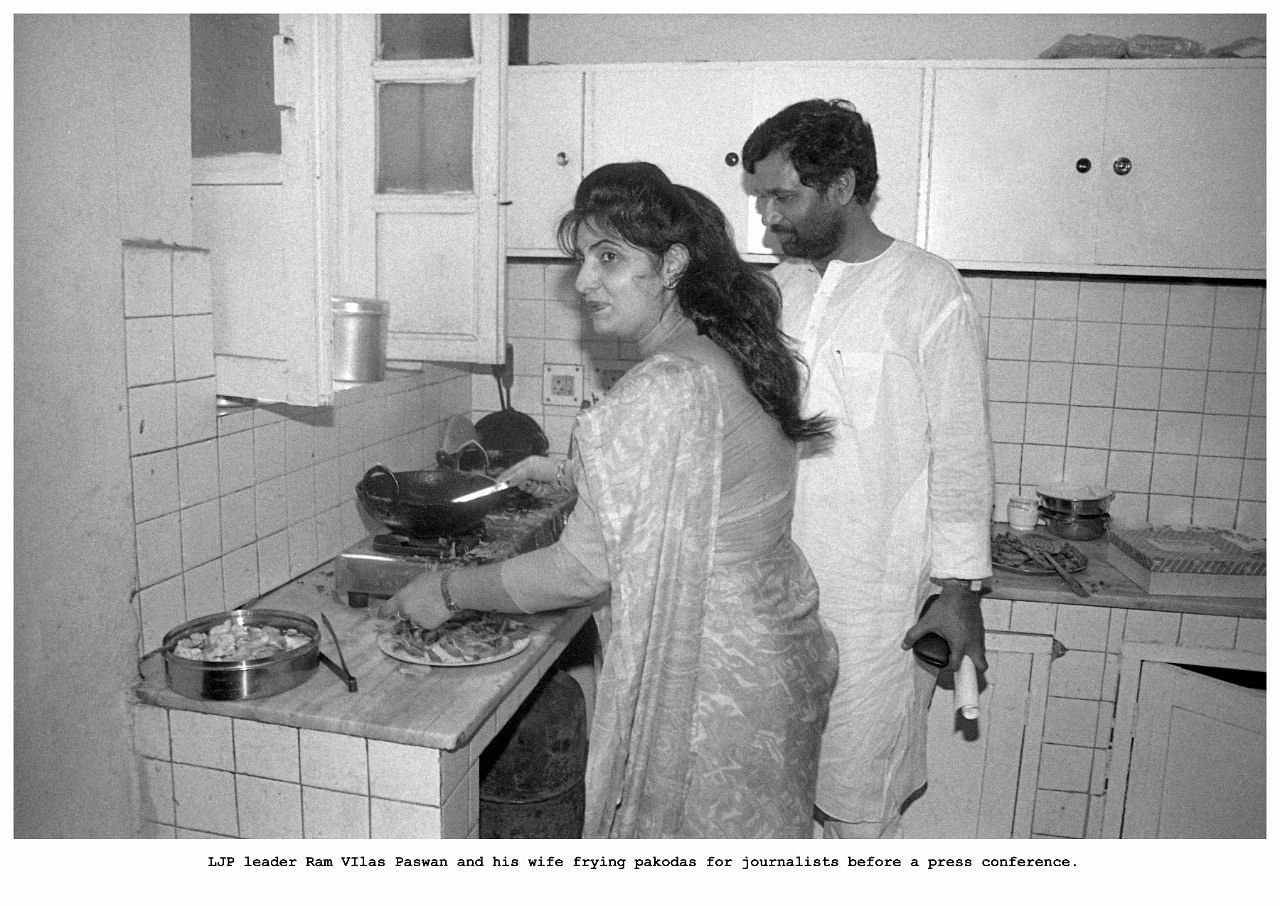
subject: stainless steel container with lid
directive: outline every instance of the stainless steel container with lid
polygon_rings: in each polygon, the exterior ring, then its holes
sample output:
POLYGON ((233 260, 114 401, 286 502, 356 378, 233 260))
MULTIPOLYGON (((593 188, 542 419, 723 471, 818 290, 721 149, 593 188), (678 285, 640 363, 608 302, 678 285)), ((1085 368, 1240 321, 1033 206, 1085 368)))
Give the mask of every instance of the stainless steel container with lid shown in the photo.
POLYGON ((333 347, 332 372, 334 380, 346 382, 374 382, 383 380, 385 375, 386 347, 390 304, 380 299, 334 296, 332 300, 333 324, 333 347))
POLYGON ((168 685, 176 692, 188 698, 225 701, 262 698, 292 689, 309 679, 319 664, 319 627, 310 618, 298 613, 261 608, 251 608, 201 616, 179 625, 164 636, 161 647, 168 685), (301 646, 277 651, 267 656, 243 660, 198 660, 175 654, 179 642, 197 633, 206 633, 224 623, 234 632, 235 628, 271 627, 283 631, 291 631, 307 639, 301 646))

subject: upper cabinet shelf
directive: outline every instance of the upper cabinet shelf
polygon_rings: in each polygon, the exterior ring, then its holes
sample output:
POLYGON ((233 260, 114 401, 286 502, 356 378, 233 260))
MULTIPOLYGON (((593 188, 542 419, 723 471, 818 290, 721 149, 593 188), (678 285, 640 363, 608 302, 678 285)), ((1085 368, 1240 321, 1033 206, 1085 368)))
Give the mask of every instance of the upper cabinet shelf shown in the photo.
POLYGON ((1141 68, 1130 65, 1122 68, 1052 68, 940 69, 935 72, 927 165, 926 246, 963 268, 1259 276, 1265 269, 1265 68, 1206 65, 1194 68, 1141 68))
POLYGON ((873 212, 878 224, 892 235, 917 242, 965 269, 1265 279, 1265 62, 1231 60, 1157 61, 1037 61, 639 64, 515 67, 508 69, 508 249, 512 255, 558 255, 553 228, 583 174, 610 160, 648 159, 718 201, 736 232, 740 251, 753 260, 774 261, 751 201, 741 189, 740 147, 754 125, 792 101, 813 97, 844 97, 855 104, 875 130, 881 175, 873 212))

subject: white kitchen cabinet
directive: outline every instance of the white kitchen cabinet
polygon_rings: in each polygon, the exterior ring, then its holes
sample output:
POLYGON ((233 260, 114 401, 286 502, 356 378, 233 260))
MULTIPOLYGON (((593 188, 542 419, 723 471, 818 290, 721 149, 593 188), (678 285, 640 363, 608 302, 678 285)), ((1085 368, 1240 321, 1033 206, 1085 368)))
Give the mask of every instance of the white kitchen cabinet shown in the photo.
POLYGON ((741 252, 759 260, 771 260, 777 252, 765 245, 763 229, 751 198, 745 192, 739 152, 754 126, 790 103, 814 97, 844 97, 854 102, 874 128, 882 171, 874 211, 878 224, 892 234, 914 242, 918 215, 924 68, 918 65, 871 67, 848 64, 777 63, 773 64, 679 64, 648 66, 518 67, 508 70, 508 252, 512 254, 559 254, 552 232, 556 219, 570 207, 577 182, 595 167, 614 161, 648 160, 661 166, 674 181, 687 184, 709 195, 725 211, 741 252))
POLYGON ((1107 65, 1023 68, 937 68, 934 79, 926 183, 926 247, 962 267, 1076 272, 1151 273, 1240 277, 1265 277, 1265 67, 1253 63, 1196 61, 1193 66, 1107 65))
POLYGON ((342 295, 373 296, 390 302, 388 357, 394 359, 496 363, 504 360, 504 242, 499 193, 502 173, 503 75, 507 53, 507 16, 480 14, 468 16, 347 15, 338 18, 338 195, 335 292, 342 295), (430 30, 437 21, 466 19, 470 34, 455 35, 455 47, 437 47, 430 30))
POLYGON ((739 159, 742 144, 753 126, 750 70, 740 65, 691 64, 659 66, 625 65, 595 68, 587 72, 584 173, 610 162, 645 160, 659 165, 674 182, 689 185, 711 198, 724 212, 741 249, 745 250, 748 219, 754 216, 751 203, 742 186, 743 171, 739 159))
POLYGON ((219 394, 315 406, 332 401, 330 370, 331 325, 325 300, 330 287, 331 197, 333 154, 325 147, 333 132, 331 112, 323 98, 332 94, 333 17, 283 14, 273 44, 262 43, 251 52, 274 56, 273 66, 274 98, 280 124, 279 149, 260 150, 193 157, 192 171, 193 239, 196 245, 209 249, 215 337, 216 389, 219 394))
MULTIPOLYGON (((794 63, 754 67, 752 71, 752 123, 739 142, 739 149, 752 128, 790 104, 813 98, 842 98, 851 102, 872 128, 876 146, 879 176, 871 215, 880 229, 897 238, 916 243, 920 184, 925 69, 919 65, 869 67, 852 64, 816 64, 794 63)), ((749 217, 747 251, 755 255, 775 255, 778 249, 766 246, 763 225, 753 209, 749 217)))
POLYGON ((1265 656, 1209 649, 1131 644, 1121 650, 1116 726, 1109 768, 1103 830, 1106 837, 1191 839, 1212 838, 1262 838, 1266 836, 1266 691, 1199 672, 1181 665, 1217 666, 1240 671, 1265 672, 1265 656))
POLYGON ((574 193, 583 175, 583 71, 575 69, 518 66, 507 69, 506 193, 507 255, 560 256, 555 232, 561 216, 572 207, 574 193))
POLYGON ((990 631, 986 635, 988 666, 979 695, 980 717, 975 721, 963 720, 953 706, 953 691, 939 687, 935 692, 929 714, 927 745, 928 783, 923 795, 909 805, 902 817, 903 834, 908 838, 978 839, 983 838, 1028 838, 1031 832, 1054 640, 1051 635, 990 631))
POLYGON ((193 238, 210 251, 218 393, 315 407, 333 402, 331 296, 376 296, 391 302, 389 359, 494 362, 502 360, 504 291, 502 219, 499 212, 503 72, 508 28, 505 15, 382 16, 281 14, 273 46, 274 106, 280 111, 280 150, 225 154, 193 159, 193 238), (435 28, 463 50, 438 49, 435 28), (413 38, 429 49, 415 53, 413 38))

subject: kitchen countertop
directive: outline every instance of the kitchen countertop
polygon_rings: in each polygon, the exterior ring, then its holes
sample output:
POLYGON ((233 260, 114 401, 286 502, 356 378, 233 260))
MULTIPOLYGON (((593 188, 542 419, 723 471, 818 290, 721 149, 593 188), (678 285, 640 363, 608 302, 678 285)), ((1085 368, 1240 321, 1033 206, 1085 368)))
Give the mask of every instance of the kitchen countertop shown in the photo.
MULTIPOLYGON (((303 685, 275 696, 249 701, 221 702, 185 698, 167 687, 162 657, 155 651, 142 659, 136 699, 148 704, 288 726, 327 731, 451 751, 467 744, 491 718, 504 725, 533 684, 526 679, 544 674, 590 616, 589 607, 520 617, 534 629, 531 643, 522 653, 502 661, 471 667, 426 667, 402 663, 382 654, 376 643, 376 610, 351 608, 335 594, 333 563, 326 563, 261 598, 252 605, 299 612, 321 623, 321 613, 328 616, 341 641, 348 668, 358 679, 358 693, 348 693, 344 682, 322 664, 303 685)), ((996 569, 986 594, 993 599, 1046 602, 1265 619, 1265 598, 1151 595, 1110 565, 1106 537, 1092 542, 1072 542, 1089 560, 1087 568, 1074 576, 1091 594, 1086 599, 1075 595, 1057 575, 1030 576, 996 569)), ((492 517, 488 527, 495 544, 507 545, 502 557, 545 545, 557 536, 573 498, 547 501, 542 508, 518 515, 492 517)), ((337 663, 337 653, 327 633, 322 631, 321 649, 337 663)), ((1007 525, 995 524, 992 533, 1008 531, 1007 525)))
MULTIPOLYGON (((1188 613, 1258 619, 1266 619, 1266 598, 1155 595, 1148 593, 1108 562, 1110 546, 1105 536, 1093 541, 1070 541, 1089 561, 1084 571, 1072 575, 1091 595, 1086 598, 1079 597, 1055 574, 1047 576, 1029 576, 997 569, 989 583, 988 597, 995 599, 1066 603, 1143 610, 1188 613)), ((1010 531, 1006 523, 993 524, 993 535, 1010 531)))
MULTIPOLYGON (((291 690, 263 699, 219 702, 186 698, 167 687, 163 659, 158 650, 141 659, 142 681, 134 688, 137 699, 147 704, 269 723, 345 734, 451 751, 466 745, 491 718, 504 725, 524 696, 536 683, 526 681, 531 673, 540 678, 590 617, 589 607, 518 617, 534 629, 529 646, 518 655, 494 663, 468 667, 428 667, 403 663, 383 654, 376 644, 376 608, 352 608, 336 597, 333 562, 322 565, 259 599, 252 605, 297 612, 313 618, 322 628, 321 650, 336 662, 340 660, 320 617, 327 614, 338 635, 349 671, 358 679, 358 692, 349 693, 345 683, 322 663, 305 683, 291 690)), ((498 516, 486 525, 495 544, 507 544, 509 555, 548 544, 558 534, 573 498, 562 498, 520 516, 498 516)))

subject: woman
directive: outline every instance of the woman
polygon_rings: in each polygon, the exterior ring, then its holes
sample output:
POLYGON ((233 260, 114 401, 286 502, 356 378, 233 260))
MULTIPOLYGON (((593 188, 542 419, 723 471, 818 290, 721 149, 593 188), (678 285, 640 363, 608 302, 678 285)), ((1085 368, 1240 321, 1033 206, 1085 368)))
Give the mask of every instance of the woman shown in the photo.
MULTIPOLYGON (((810 835, 818 743, 834 674, 834 646, 817 618, 817 588, 807 564, 789 538, 797 440, 825 434, 826 420, 800 417, 798 362, 778 328, 779 296, 772 282, 737 256, 721 211, 694 190, 673 185, 653 164, 631 163, 604 166, 586 177, 559 229, 560 243, 580 263, 576 284, 598 334, 637 343, 645 358, 622 377, 600 403, 579 415, 570 470, 579 499, 557 544, 498 564, 422 575, 383 606, 430 629, 460 609, 531 612, 592 603, 606 591, 611 602, 597 614, 604 652, 589 746, 584 837, 802 837, 810 835)), ((503 478, 555 477, 548 460, 536 458, 513 467, 503 478)))

